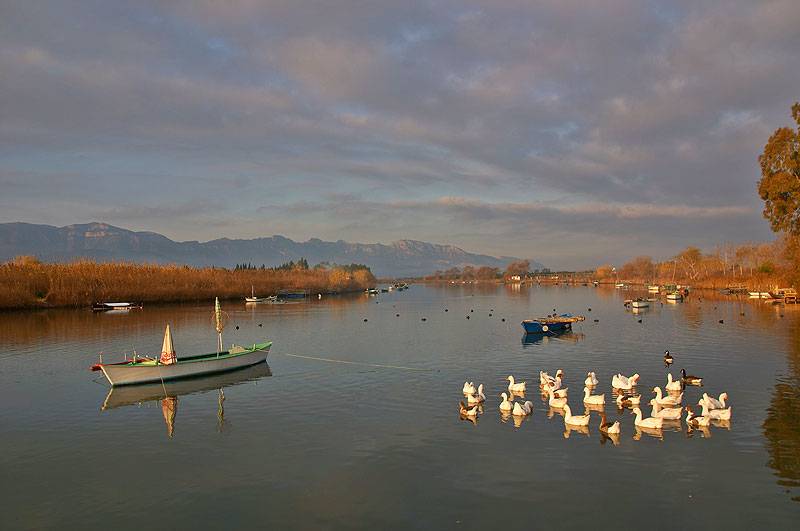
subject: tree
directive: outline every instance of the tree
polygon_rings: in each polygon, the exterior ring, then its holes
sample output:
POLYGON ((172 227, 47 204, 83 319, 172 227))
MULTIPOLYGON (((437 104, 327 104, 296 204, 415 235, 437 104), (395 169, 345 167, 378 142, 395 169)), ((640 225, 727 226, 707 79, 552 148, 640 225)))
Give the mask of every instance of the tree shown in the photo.
POLYGON ((788 127, 779 128, 772 134, 759 158, 762 177, 758 185, 758 193, 765 203, 763 214, 769 220, 773 231, 790 233, 794 236, 800 236, 800 103, 795 103, 792 107, 792 116, 798 126, 796 131, 788 127))
POLYGON ((528 273, 530 266, 530 262, 527 260, 523 260, 519 261, 515 261, 509 264, 506 269, 504 276, 507 278, 517 275, 522 278, 528 273))
POLYGON ((613 276, 614 270, 613 266, 609 264, 604 264, 597 268, 595 274, 598 279, 605 279, 609 278, 613 276))

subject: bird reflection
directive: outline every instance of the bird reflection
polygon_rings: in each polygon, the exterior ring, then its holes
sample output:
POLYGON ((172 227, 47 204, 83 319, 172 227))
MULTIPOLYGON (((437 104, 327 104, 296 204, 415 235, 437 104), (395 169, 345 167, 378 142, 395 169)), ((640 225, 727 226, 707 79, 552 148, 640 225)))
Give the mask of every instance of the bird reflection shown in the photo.
POLYGON ((712 435, 710 430, 707 426, 697 427, 693 427, 690 425, 688 425, 686 434, 688 438, 694 437, 695 433, 699 433, 702 437, 706 439, 711 438, 712 435))
POLYGON ((635 426, 635 432, 633 436, 633 439, 638 441, 642 439, 642 434, 646 434, 654 438, 661 440, 663 440, 663 433, 662 429, 651 428, 638 426, 635 426))
POLYGON ((565 424, 565 430, 562 436, 566 439, 570 438, 572 432, 576 432, 582 435, 589 436, 589 426, 577 426, 569 424, 565 424))
POLYGON ((620 442, 620 434, 616 433, 614 434, 610 434, 606 432, 600 432, 600 444, 602 445, 606 444, 609 440, 614 446, 618 446, 620 442))

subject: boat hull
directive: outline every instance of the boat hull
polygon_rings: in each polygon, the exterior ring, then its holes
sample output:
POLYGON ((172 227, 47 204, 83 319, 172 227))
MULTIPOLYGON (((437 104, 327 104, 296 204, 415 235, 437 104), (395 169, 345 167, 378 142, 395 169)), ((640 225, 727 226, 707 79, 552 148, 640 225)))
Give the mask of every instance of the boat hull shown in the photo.
POLYGON ((261 344, 254 349, 248 349, 241 353, 222 355, 218 357, 203 357, 199 359, 188 359, 183 361, 179 358, 177 363, 168 365, 160 364, 145 365, 139 364, 104 364, 99 367, 102 371, 112 386, 118 386, 157 382, 187 378, 201 375, 225 372, 242 368, 265 362, 271 347, 271 343, 261 344))
POLYGON ((526 333, 530 334, 557 333, 571 330, 571 323, 544 323, 534 320, 524 321, 521 323, 526 333))
POLYGON ((644 308, 648 308, 650 304, 646 301, 633 301, 631 304, 632 307, 638 309, 644 308))

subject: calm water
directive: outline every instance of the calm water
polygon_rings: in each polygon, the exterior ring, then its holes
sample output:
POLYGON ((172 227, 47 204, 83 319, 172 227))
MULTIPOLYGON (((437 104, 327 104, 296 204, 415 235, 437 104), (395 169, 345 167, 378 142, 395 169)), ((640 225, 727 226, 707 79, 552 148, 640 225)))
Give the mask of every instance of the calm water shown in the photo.
POLYGON ((407 292, 248 308, 243 304, 226 303, 231 318, 225 344, 274 340, 269 366, 166 386, 167 401, 160 386, 114 390, 86 369, 103 350, 107 362, 130 352, 149 353, 159 350, 165 322, 171 323, 178 355, 214 350, 211 305, 155 306, 125 316, 72 310, 0 314, 0 486, 1 528, 135 528, 269 526, 276 528, 532 528, 547 520, 563 527, 654 523, 658 527, 789 528, 800 516, 800 309, 695 296, 684 304, 656 306, 638 315, 625 310, 620 302, 631 293, 593 287, 413 287, 407 292), (641 373, 639 391, 649 398, 653 385, 665 385, 664 349, 674 353, 673 376, 683 367, 706 378, 704 389, 688 388, 684 403, 696 404, 701 393, 729 392, 734 417, 729 426, 688 433, 684 424, 657 437, 635 430, 630 410, 619 412, 614 404, 604 407, 609 420, 620 419, 623 431, 617 445, 598 434, 599 415, 594 413, 588 434, 565 430, 560 414, 550 417, 536 389, 538 371, 563 368, 573 410, 583 414, 582 391, 586 371, 595 370, 608 399, 612 373, 641 373), (526 342, 519 320, 552 312, 553 308, 587 315, 571 335, 526 342), (528 381, 535 413, 519 425, 502 418, 497 408, 509 374, 528 381), (488 401, 476 424, 459 419, 457 404, 465 378, 486 384, 488 401), (308 357, 357 362, 336 363, 308 357))

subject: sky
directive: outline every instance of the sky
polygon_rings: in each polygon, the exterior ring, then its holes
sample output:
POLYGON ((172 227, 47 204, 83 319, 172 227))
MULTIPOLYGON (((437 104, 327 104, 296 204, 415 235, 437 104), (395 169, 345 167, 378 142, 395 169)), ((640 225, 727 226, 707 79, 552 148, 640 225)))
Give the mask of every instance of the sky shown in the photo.
POLYGON ((0 1, 0 222, 20 221, 58 225, 100 221, 131 229, 155 231, 180 241, 281 235, 302 241, 312 238, 370 243, 409 239, 456 245, 468 251, 535 259, 553 268, 587 268, 644 254, 663 259, 692 244, 709 250, 719 244, 772 239, 755 187, 760 175, 757 158, 773 129, 791 124, 790 107, 800 96, 800 1, 735 1, 558 0, 554 1, 272 1, 256 0, 0 1))

